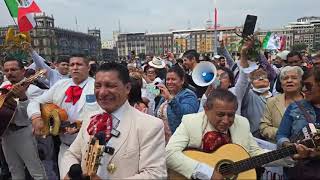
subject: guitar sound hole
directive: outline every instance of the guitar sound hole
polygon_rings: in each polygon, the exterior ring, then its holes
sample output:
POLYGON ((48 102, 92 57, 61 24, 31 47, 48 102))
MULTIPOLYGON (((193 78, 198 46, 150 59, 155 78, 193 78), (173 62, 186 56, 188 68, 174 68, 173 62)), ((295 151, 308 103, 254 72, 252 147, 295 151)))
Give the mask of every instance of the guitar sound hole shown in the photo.
POLYGON ((54 120, 52 116, 49 120, 49 125, 51 128, 54 124, 54 120))
POLYGON ((233 163, 235 163, 229 160, 223 160, 219 162, 218 163, 216 167, 217 168, 218 168, 220 173, 224 176, 225 179, 236 179, 238 175, 234 174, 233 169, 233 163))
POLYGON ((226 164, 222 164, 219 169, 220 169, 220 171, 223 175, 227 175, 231 174, 232 170, 231 167, 232 169, 232 165, 228 163, 224 163, 226 164))

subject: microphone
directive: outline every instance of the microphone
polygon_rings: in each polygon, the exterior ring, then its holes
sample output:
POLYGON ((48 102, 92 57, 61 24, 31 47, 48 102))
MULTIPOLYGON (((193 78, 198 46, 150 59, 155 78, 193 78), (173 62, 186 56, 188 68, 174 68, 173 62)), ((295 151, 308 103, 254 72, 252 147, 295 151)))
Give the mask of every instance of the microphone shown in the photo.
POLYGON ((68 173, 68 177, 69 176, 71 180, 82 180, 84 179, 82 170, 80 164, 73 164, 70 168, 68 173))
POLYGON ((105 145, 106 144, 105 133, 104 131, 100 131, 98 132, 94 135, 94 139, 95 137, 98 141, 99 139, 99 145, 105 145))
POLYGON ((104 148, 104 152, 110 155, 113 155, 115 150, 114 148, 106 145, 105 131, 104 133, 104 131, 100 131, 95 134, 93 140, 95 137, 95 140, 99 140, 99 145, 103 145, 105 146, 104 148))

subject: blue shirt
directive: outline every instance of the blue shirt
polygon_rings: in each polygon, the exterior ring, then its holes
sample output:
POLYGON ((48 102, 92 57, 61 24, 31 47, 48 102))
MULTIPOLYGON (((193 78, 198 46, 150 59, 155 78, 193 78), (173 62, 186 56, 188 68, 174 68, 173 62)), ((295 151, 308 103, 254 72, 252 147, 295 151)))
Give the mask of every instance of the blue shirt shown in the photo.
POLYGON ((291 139, 296 136, 300 133, 302 128, 303 128, 309 123, 307 119, 304 114, 305 114, 299 107, 297 103, 299 103, 302 108, 304 109, 307 114, 309 114, 311 119, 311 123, 320 123, 320 108, 317 108, 308 101, 304 100, 300 100, 302 101, 295 102, 289 105, 285 112, 277 132, 276 137, 277 142, 278 146, 282 146, 283 142, 290 142, 290 138, 291 139))

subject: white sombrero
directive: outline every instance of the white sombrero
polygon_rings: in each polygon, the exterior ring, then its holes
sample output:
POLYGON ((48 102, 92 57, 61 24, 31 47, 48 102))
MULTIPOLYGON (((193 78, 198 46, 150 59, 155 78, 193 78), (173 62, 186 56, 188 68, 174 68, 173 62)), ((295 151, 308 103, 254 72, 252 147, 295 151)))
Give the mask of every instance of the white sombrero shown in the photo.
POLYGON ((161 69, 165 67, 165 62, 159 57, 155 57, 152 59, 153 60, 147 63, 152 67, 159 69, 161 69))

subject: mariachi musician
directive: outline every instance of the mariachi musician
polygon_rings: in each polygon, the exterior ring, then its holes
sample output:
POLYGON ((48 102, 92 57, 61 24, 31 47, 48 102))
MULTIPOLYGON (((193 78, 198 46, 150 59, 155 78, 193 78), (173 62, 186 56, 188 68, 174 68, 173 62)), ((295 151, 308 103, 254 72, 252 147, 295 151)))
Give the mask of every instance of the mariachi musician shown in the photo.
MULTIPOLYGON (((41 117, 40 104, 52 103, 67 111, 68 116, 68 121, 67 123, 71 124, 78 121, 86 120, 82 118, 84 114, 88 114, 93 113, 99 111, 100 107, 97 105, 96 100, 94 94, 94 79, 89 76, 89 60, 83 55, 74 55, 69 58, 69 63, 71 79, 65 79, 61 80, 56 83, 45 93, 30 103, 28 107, 28 114, 31 119, 35 122, 35 133, 41 135, 41 129, 43 126, 43 121, 41 117)), ((69 147, 77 136, 78 128, 66 127, 63 132, 59 134, 61 142, 60 149, 58 157, 58 161, 59 169, 61 169, 60 165, 61 159, 64 153, 69 147)))
MULTIPOLYGON (((21 61, 13 58, 6 58, 3 64, 4 73, 8 81, 3 82, 0 87, 8 91, 13 89, 15 100, 17 101, 17 105, 12 119, 7 129, 2 136, 2 148, 12 176, 12 179, 25 179, 25 168, 26 166, 31 175, 35 179, 47 179, 46 175, 45 170, 38 155, 38 151, 35 138, 32 133, 32 127, 31 122, 28 118, 27 112, 27 107, 30 101, 36 97, 42 94, 43 91, 36 86, 31 84, 29 85, 15 85, 24 79, 25 71, 24 67, 21 61)), ((3 110, 7 104, 2 104, 0 111, 1 120, 2 124, 7 115, 3 114, 3 110)), ((5 95, 2 93, 1 98, 5 95)), ((4 126, 3 124, 0 125, 4 126)))

